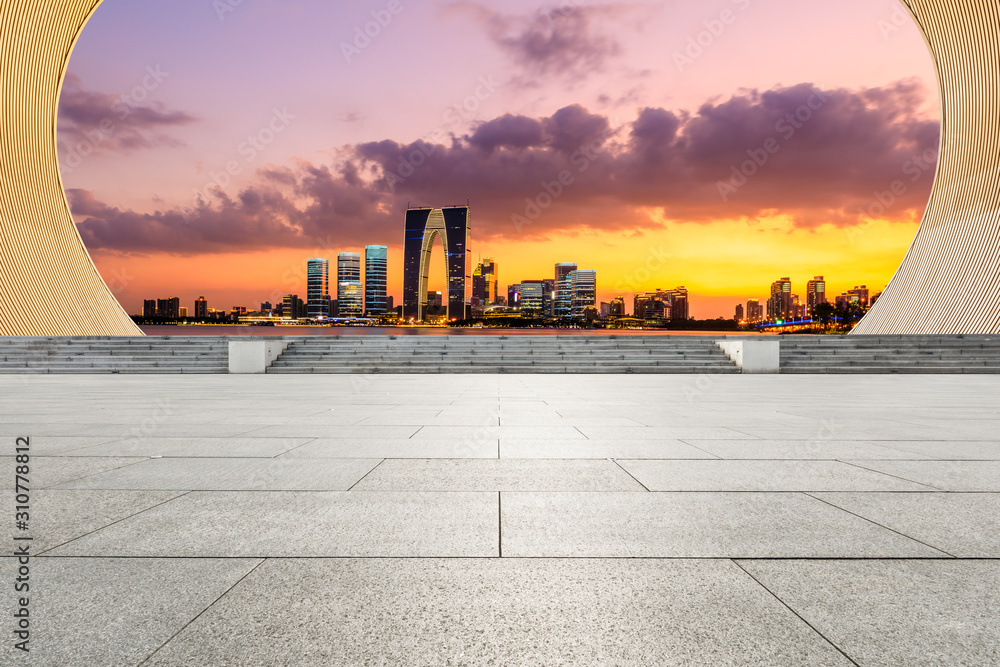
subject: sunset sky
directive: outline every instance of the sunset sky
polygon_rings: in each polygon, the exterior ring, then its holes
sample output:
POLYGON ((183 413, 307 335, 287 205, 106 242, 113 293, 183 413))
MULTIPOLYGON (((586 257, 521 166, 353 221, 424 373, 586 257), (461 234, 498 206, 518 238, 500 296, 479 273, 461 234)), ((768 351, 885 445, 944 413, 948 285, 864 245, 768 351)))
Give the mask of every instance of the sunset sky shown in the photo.
MULTIPOLYGON (((804 298, 804 281, 822 273, 833 295, 862 282, 880 290, 893 274, 916 231, 933 179, 940 113, 932 63, 920 33, 896 0, 843 0, 837 3, 772 0, 577 1, 327 0, 104 0, 77 44, 61 99, 58 137, 63 180, 82 236, 104 277, 129 313, 140 312, 143 298, 180 297, 183 306, 204 294, 213 308, 250 307, 290 292, 305 296, 305 260, 378 243, 389 246, 389 293, 401 299, 403 214, 407 204, 442 206, 472 202, 472 257, 494 257, 502 285, 552 276, 554 263, 569 260, 598 271, 599 300, 660 287, 688 286, 694 317, 732 316, 735 303, 766 296, 770 282, 787 275, 804 298)), ((431 288, 444 289, 442 249, 437 245, 431 288)))

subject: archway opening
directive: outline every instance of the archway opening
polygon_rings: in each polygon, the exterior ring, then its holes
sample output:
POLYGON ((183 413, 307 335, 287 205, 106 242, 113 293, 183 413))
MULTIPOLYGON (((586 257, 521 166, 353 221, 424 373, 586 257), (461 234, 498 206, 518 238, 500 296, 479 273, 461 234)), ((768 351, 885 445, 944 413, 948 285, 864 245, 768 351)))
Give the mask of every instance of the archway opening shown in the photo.
MULTIPOLYGON (((137 310, 140 286, 172 275, 184 300, 208 293, 212 303, 255 306, 282 291, 297 291, 295 264, 317 253, 307 248, 354 249, 369 241, 357 230, 378 230, 369 240, 390 245, 390 282, 399 304, 399 200, 473 199, 484 234, 474 234, 473 256, 494 256, 504 268, 505 284, 550 277, 551 264, 568 259, 598 271, 598 301, 655 290, 687 285, 694 317, 728 316, 733 304, 754 297, 764 301, 769 283, 790 272, 804 303, 805 282, 822 273, 833 293, 891 275, 922 213, 933 170, 917 166, 922 179, 886 207, 877 196, 891 190, 895 176, 910 178, 905 153, 923 154, 933 141, 924 136, 880 164, 864 157, 865 136, 842 141, 822 119, 851 104, 873 112, 861 119, 892 125, 887 99, 904 108, 920 96, 925 107, 935 107, 934 87, 907 87, 900 52, 931 71, 922 41, 903 10, 849 3, 839 8, 795 8, 785 22, 822 10, 832 25, 812 36, 788 35, 792 46, 809 40, 812 49, 796 63, 764 48, 749 75, 731 66, 746 40, 788 24, 765 19, 780 4, 742 8, 728 24, 714 8, 687 2, 669 17, 673 25, 668 58, 634 59, 628 49, 643 47, 636 14, 624 7, 606 16, 590 6, 484 5, 488 15, 469 15, 455 7, 446 19, 480 34, 469 64, 443 71, 431 55, 413 65, 455 85, 423 107, 407 96, 407 113, 365 114, 373 109, 398 109, 381 89, 363 110, 319 114, 278 104, 298 97, 289 79, 268 96, 265 85, 225 101, 262 112, 229 137, 209 110, 185 109, 197 87, 182 62, 143 74, 134 86, 98 76, 99 41, 120 22, 144 11, 106 0, 80 41, 67 82, 70 102, 92 99, 101 82, 126 114, 110 137, 64 176, 85 240, 120 298, 137 310), (160 162, 168 169, 182 147, 158 144, 153 126, 214 158, 195 161, 194 196, 176 206, 161 195, 73 181, 106 161, 103 148, 118 148, 128 158, 107 170, 107 182, 146 163, 143 141, 170 158, 160 162), (331 186, 333 202, 281 200, 320 215, 300 221, 261 216, 230 235, 229 223, 253 214, 251 206, 268 201, 259 187, 279 184, 289 178, 308 198, 319 192, 302 186, 331 186), (577 50, 531 61, 504 46, 512 34, 554 44, 567 35, 577 50), (841 41, 846 23, 871 27, 854 51, 876 48, 889 62, 869 57, 862 72, 857 56, 819 47, 841 41), (356 168, 371 209, 351 217, 350 177, 337 171, 345 162, 356 168), (303 138, 335 137, 306 158, 321 176, 295 169, 295 148, 303 138), (807 201, 811 184, 829 184, 814 165, 831 165, 845 192, 824 191, 820 205, 807 201), (837 104, 816 108, 806 121, 794 115, 815 92, 847 92, 837 104), (677 152, 674 138, 715 137, 697 155, 677 152), (448 172, 451 184, 430 177, 440 165, 466 158, 468 169, 448 172), (718 127, 707 123, 742 107, 750 112, 718 127), (689 163, 683 173, 656 170, 676 158, 689 163), (247 287, 244 266, 254 266, 262 284, 247 287), (842 74, 813 57, 826 49, 842 74), (614 79, 619 98, 595 93, 614 79), (393 130, 386 119, 403 116, 409 124, 393 130), (832 158, 839 150, 853 162, 845 168, 832 158), (581 76, 580 63, 590 63, 598 76, 581 76), (350 150, 332 159, 334 139, 350 150), (656 72, 632 70, 640 61, 657 66, 656 72), (303 237, 287 240, 288 229, 304 230, 303 237), (504 76, 480 73, 501 64, 504 76), (150 233, 133 233, 143 222, 152 223, 150 233), (717 72, 736 72, 732 80, 715 79, 717 72), (635 91, 619 90, 623 81, 635 83, 635 91), (777 129, 787 112, 794 120, 777 129), (136 129, 139 118, 155 124, 136 129), (314 131, 337 126, 332 135, 314 131)), ((346 50, 336 43, 337 73, 351 84, 394 62, 393 79, 409 92, 411 83, 400 76, 393 30, 428 17, 402 13, 384 21, 362 50, 345 32, 346 50)), ((223 14, 205 37, 281 33, 287 17, 250 6, 223 14)), ((435 249, 431 285, 445 294, 443 256, 435 249)), ((302 66, 311 41, 299 35, 289 55, 302 66)), ((654 15, 645 31, 663 28, 663 15, 654 15)), ((340 97, 360 101, 349 86, 337 89, 340 97)), ((161 171, 144 179, 167 188, 161 171)), ((424 74, 412 77, 414 89, 432 80, 424 74)), ((343 25, 368 28, 361 14, 343 25)))

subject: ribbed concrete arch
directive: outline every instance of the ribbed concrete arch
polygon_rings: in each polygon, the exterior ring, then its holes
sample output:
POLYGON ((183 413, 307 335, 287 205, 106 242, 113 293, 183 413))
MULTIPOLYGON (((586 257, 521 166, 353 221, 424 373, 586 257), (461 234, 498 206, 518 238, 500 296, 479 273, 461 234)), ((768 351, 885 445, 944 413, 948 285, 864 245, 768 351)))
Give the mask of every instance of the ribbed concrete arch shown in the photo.
POLYGON ((904 0, 925 36, 934 60, 941 88, 942 132, 937 176, 921 226, 899 269, 879 300, 852 333, 859 334, 967 334, 1000 333, 1000 86, 1000 4, 995 0, 904 0))
POLYGON ((59 96, 71 51, 83 27, 100 0, 2 0, 0 8, 0 200, 0 335, 143 335, 116 300, 93 265, 73 222, 60 177, 56 149, 56 122, 59 96))
MULTIPOLYGON (((930 202, 916 237, 891 283, 854 333, 1000 333, 1000 41, 1000 7, 995 0, 903 0, 926 37, 941 82, 942 134, 938 171, 930 202)), ((100 278, 75 228, 62 186, 56 154, 56 118, 59 95, 73 44, 101 0, 3 0, 0 10, 0 214, 0 335, 135 335, 140 333, 100 278)))

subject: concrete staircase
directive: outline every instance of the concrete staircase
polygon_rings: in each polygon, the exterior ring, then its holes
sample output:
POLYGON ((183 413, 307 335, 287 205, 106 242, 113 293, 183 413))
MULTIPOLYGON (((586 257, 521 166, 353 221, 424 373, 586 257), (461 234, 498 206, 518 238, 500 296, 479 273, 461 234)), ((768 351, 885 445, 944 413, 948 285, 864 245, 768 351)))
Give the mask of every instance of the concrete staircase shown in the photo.
POLYGON ((269 368, 268 373, 736 373, 740 370, 715 346, 716 337, 688 336, 669 336, 559 335, 467 336, 328 336, 294 340, 269 368))
POLYGON ((1000 336, 837 336, 781 335, 780 373, 869 373, 933 373, 975 374, 1000 373, 1000 336))
POLYGON ((63 374, 86 373, 228 373, 228 339, 220 337, 191 336, 187 337, 83 337, 79 338, 25 337, 0 338, 0 374, 37 374, 52 373, 63 374))
MULTIPOLYGON (((736 373, 740 371, 714 343, 725 336, 599 335, 461 335, 453 336, 419 335, 395 336, 369 335, 281 337, 290 344, 266 372, 273 373, 736 373)), ((0 338, 0 373, 228 373, 229 341, 241 339, 217 336, 151 337, 0 338)), ((1000 373, 1000 336, 832 336, 784 335, 768 339, 780 341, 780 373, 1000 373)))

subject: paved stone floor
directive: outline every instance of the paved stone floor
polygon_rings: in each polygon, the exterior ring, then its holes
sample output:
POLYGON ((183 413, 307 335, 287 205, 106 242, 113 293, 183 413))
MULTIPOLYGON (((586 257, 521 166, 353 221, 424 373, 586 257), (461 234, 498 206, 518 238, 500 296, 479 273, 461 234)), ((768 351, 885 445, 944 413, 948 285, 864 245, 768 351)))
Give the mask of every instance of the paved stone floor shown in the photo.
POLYGON ((32 536, 30 660, 12 650, 15 562, 0 558, 1 664, 70 665, 906 665, 998 665, 1000 656, 1000 378, 984 376, 0 376, 0 505, 5 537, 32 536), (15 437, 31 437, 30 530, 14 530, 15 437))

